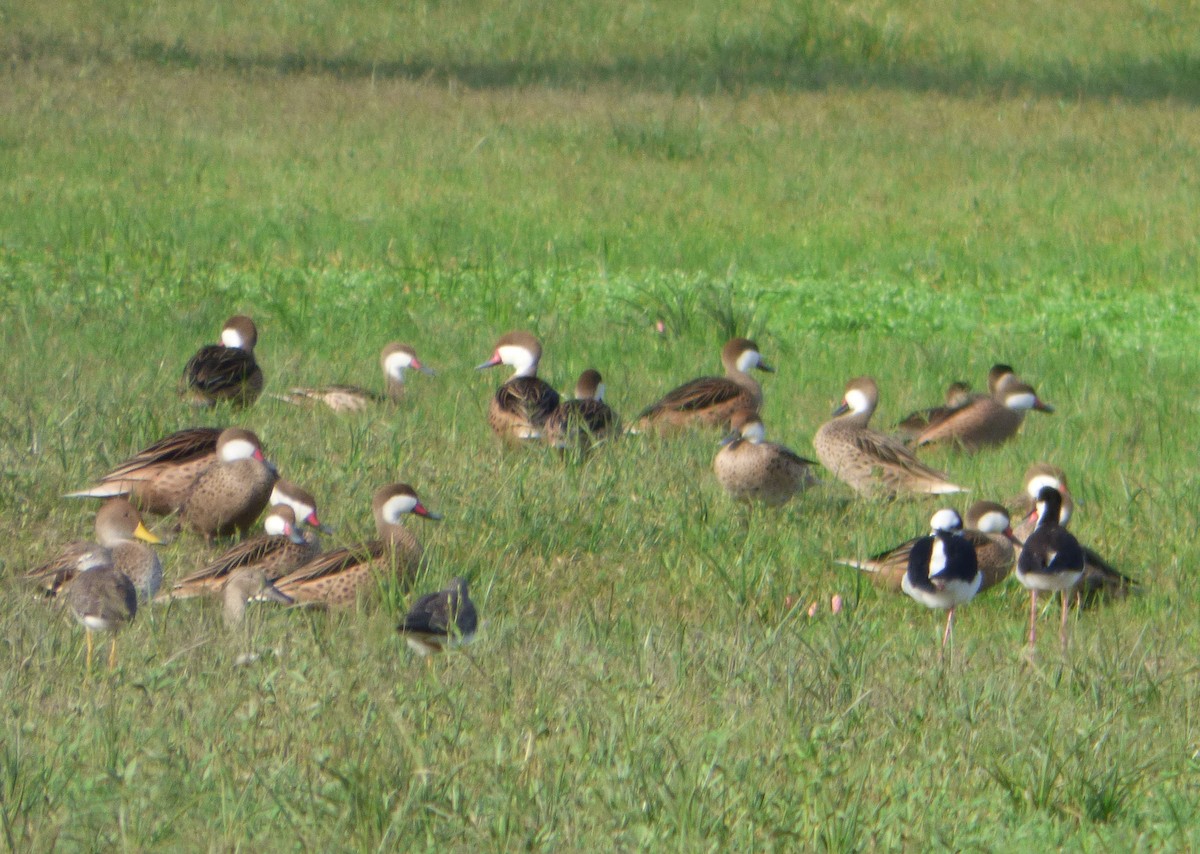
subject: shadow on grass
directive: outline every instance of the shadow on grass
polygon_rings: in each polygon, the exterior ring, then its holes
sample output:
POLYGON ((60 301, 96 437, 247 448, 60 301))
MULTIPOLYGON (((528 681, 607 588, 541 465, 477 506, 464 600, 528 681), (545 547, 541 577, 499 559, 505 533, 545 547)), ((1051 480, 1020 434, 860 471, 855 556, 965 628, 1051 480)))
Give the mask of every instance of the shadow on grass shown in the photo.
POLYGON ((754 39, 733 37, 713 40, 700 48, 684 46, 676 53, 621 56, 605 63, 574 59, 486 60, 444 60, 433 58, 390 60, 302 52, 270 54, 196 50, 180 42, 136 40, 129 44, 127 57, 73 40, 15 35, 8 48, 11 63, 50 56, 73 62, 111 62, 124 57, 169 67, 287 75, 325 74, 341 79, 403 79, 452 81, 477 89, 496 89, 534 85, 566 88, 592 84, 616 84, 645 90, 684 93, 742 92, 747 90, 814 91, 832 87, 877 88, 962 95, 1026 93, 1039 96, 1096 99, 1118 97, 1137 102, 1169 98, 1200 103, 1200 53, 1172 48, 1152 57, 1116 53, 1091 68, 1052 58, 1040 65, 996 61, 979 53, 961 52, 952 57, 912 58, 904 48, 881 43, 879 33, 860 31, 853 33, 798 34, 754 39))

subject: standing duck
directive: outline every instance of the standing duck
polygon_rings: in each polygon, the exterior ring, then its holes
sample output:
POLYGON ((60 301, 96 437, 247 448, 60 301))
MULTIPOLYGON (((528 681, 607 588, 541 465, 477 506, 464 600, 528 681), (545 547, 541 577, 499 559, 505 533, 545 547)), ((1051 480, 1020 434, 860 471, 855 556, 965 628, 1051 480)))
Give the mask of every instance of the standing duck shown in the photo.
POLYGON ((799 456, 785 446, 765 441, 765 427, 756 412, 740 410, 731 417, 732 432, 721 442, 721 448, 715 456, 713 467, 719 483, 735 501, 758 502, 772 507, 784 504, 798 492, 817 482, 813 470, 815 462, 799 456))
POLYGON ((403 517, 410 513, 436 521, 442 516, 426 510, 412 486, 400 483, 383 487, 375 493, 372 503, 378 538, 353 548, 341 548, 325 552, 276 582, 276 588, 299 602, 317 602, 332 607, 352 606, 361 594, 374 588, 376 575, 380 573, 394 574, 407 584, 419 569, 423 550, 415 535, 402 524, 403 517))
POLYGON ((222 431, 218 428, 194 427, 175 432, 155 442, 120 464, 90 488, 70 493, 66 497, 108 498, 118 496, 128 496, 144 512, 160 515, 168 515, 178 510, 196 478, 215 461, 218 441, 222 431))
POLYGON ((219 343, 202 347, 189 360, 184 369, 181 383, 183 396, 196 406, 211 406, 220 402, 229 402, 238 408, 253 404, 262 392, 264 382, 262 372, 255 359, 254 350, 257 340, 257 329, 252 319, 243 315, 236 315, 229 318, 223 326, 219 343))
POLYGON ((763 401, 762 387, 748 372, 755 369, 770 373, 775 371, 763 359, 755 342, 745 338, 733 338, 722 348, 721 357, 725 372, 723 377, 702 377, 689 381, 669 392, 638 415, 633 432, 664 431, 693 425, 728 427, 732 415, 739 410, 761 411, 763 401))
POLYGON ((431 376, 435 372, 419 360, 415 350, 410 346, 392 341, 384 347, 380 357, 380 362, 385 378, 385 394, 380 394, 354 385, 332 385, 315 388, 293 388, 279 398, 294 404, 322 404, 336 412, 358 412, 366 410, 369 406, 389 400, 396 403, 402 400, 406 391, 405 374, 409 367, 431 376))
POLYGON ((964 488, 949 481, 946 475, 927 466, 921 462, 897 439, 870 429, 869 422, 878 402, 878 387, 872 377, 858 377, 847 383, 842 404, 833 413, 833 418, 819 429, 813 440, 818 459, 837 477, 865 496, 892 496, 911 493, 942 494, 964 492, 964 488))
POLYGON ((544 437, 549 444, 561 450, 576 449, 587 450, 594 444, 616 434, 619 430, 619 418, 604 400, 605 386, 601 375, 596 369, 587 369, 581 373, 575 388, 575 397, 571 400, 563 401, 545 422, 544 437))
POLYGON ((243 535, 252 527, 267 504, 278 476, 276 468, 265 459, 258 437, 252 432, 237 428, 229 428, 221 432, 217 447, 217 459, 196 478, 183 501, 179 513, 180 527, 198 532, 208 541, 218 536, 227 536, 237 531, 243 535))
POLYGON ((538 339, 528 332, 517 331, 504 334, 497 343, 491 359, 477 366, 480 370, 504 364, 514 368, 514 375, 497 389, 489 407, 488 420, 494 432, 503 439, 515 442, 541 437, 546 422, 559 406, 560 398, 557 391, 536 375, 543 350, 538 339))

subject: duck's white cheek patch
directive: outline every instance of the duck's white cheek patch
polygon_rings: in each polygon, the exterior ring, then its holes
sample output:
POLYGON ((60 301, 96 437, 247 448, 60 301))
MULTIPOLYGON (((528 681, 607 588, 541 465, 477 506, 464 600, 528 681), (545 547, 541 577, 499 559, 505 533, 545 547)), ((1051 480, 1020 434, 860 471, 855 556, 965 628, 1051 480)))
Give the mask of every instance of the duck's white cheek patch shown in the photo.
POLYGON ((1027 494, 1035 498, 1044 487, 1052 487, 1061 493, 1063 489, 1061 482, 1056 478, 1046 475, 1039 475, 1030 481, 1027 488, 1027 494))
POLYGON ((761 362, 761 356, 757 351, 751 350, 747 350, 740 355, 736 361, 736 365, 739 371, 747 372, 758 366, 761 362))
POLYGON ((513 367, 519 372, 526 370, 533 364, 533 360, 532 356, 525 348, 511 345, 506 345, 499 348, 497 351, 503 363, 513 367))
POLYGON ((1005 399, 1005 404, 1009 409, 1019 411, 1031 410, 1037 402, 1036 395, 1028 393, 1021 393, 1008 395, 1005 399))
POLYGON ((1001 513, 992 511, 987 513, 982 516, 977 524, 978 530, 988 533, 998 533, 1004 531, 1008 526, 1010 520, 1001 513))
POLYGON ((288 526, 286 521, 281 517, 274 515, 269 515, 264 523, 264 529, 267 534, 273 536, 281 536, 287 533, 288 526))
POLYGON ((244 342, 242 337, 235 329, 224 329, 221 334, 221 341, 224 346, 235 348, 244 348, 244 342))
POLYGON ((223 460, 228 461, 247 459, 254 457, 256 449, 252 442, 240 439, 236 439, 225 443, 222 447, 221 456, 223 460))
POLYGON ((402 377, 404 372, 411 364, 411 357, 406 354, 401 352, 397 352, 389 355, 385 361, 385 371, 390 375, 397 378, 402 377))
POLYGON ((597 387, 594 397, 595 400, 602 401, 605 399, 606 390, 606 386, 604 383, 600 383, 597 387))
POLYGON ((856 389, 852 389, 846 393, 844 398, 845 402, 850 408, 855 413, 861 412, 867 409, 869 404, 867 396, 862 392, 856 389))
POLYGON ((763 442, 765 438, 765 429, 763 424, 759 422, 755 422, 744 427, 742 431, 742 437, 756 444, 763 442))
POLYGON ((383 511, 384 518, 390 522, 396 522, 402 515, 412 512, 417 503, 416 497, 405 495, 399 495, 391 498, 384 504, 383 511))

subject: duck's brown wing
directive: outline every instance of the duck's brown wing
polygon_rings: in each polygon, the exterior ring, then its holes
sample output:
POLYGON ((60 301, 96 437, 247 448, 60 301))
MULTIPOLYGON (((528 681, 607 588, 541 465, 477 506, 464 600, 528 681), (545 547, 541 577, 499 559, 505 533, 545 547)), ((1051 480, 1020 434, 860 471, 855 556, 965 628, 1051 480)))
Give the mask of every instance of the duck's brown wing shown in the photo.
POLYGON ((77 573, 78 559, 84 552, 94 549, 96 544, 86 541, 77 541, 66 544, 55 557, 25 573, 24 578, 37 584, 47 599, 61 595, 77 573))
POLYGON ((339 574, 351 568, 384 556, 388 550, 387 544, 379 539, 353 548, 340 548, 322 553, 297 569, 275 582, 277 588, 282 590, 291 585, 303 583, 339 574))
POLYGON ((207 396, 221 398, 239 394, 258 368, 252 353, 238 347, 228 347, 221 345, 208 345, 200 349, 186 364, 183 374, 183 381, 186 387, 198 391, 207 396))
POLYGON ((299 405, 323 403, 335 411, 353 411, 362 409, 371 404, 380 403, 387 399, 379 393, 351 385, 334 385, 316 388, 306 388, 300 387, 289 389, 288 393, 278 397, 286 402, 299 405))
POLYGON ((939 480, 947 480, 947 475, 926 465, 916 458, 909 449, 896 439, 873 431, 862 431, 853 435, 854 446, 861 452, 880 463, 902 469, 911 473, 939 480))
POLYGON ((498 389, 495 400, 501 410, 522 415, 533 427, 541 427, 558 408, 560 403, 560 397, 557 391, 547 383, 536 377, 517 377, 506 382, 498 389))
POLYGON ((646 408, 637 416, 637 420, 665 411, 675 411, 688 412, 715 407, 730 401, 745 393, 743 387, 724 377, 701 377, 686 383, 669 392, 657 401, 646 408))
POLYGON ((818 466, 819 463, 810 459, 801 456, 785 446, 779 445, 775 445, 781 457, 791 463, 799 465, 810 466, 818 466))
POLYGON ((955 413, 958 408, 954 407, 939 406, 914 412, 907 416, 896 425, 896 431, 907 440, 914 440, 926 430, 944 421, 955 413))
POLYGON ((239 568, 260 563, 290 542, 288 536, 262 535, 241 542, 230 548, 214 561, 177 581, 174 587, 177 589, 198 583, 226 578, 239 568))
POLYGON ((175 432, 155 442, 120 464, 100 480, 104 481, 126 479, 137 479, 139 473, 149 467, 164 464, 175 464, 191 461, 204 456, 215 453, 219 434, 223 431, 219 428, 193 427, 175 432))
POLYGON ((592 399, 579 399, 563 402, 553 417, 565 429, 580 429, 592 434, 602 434, 617 429, 619 422, 616 413, 603 401, 592 399))

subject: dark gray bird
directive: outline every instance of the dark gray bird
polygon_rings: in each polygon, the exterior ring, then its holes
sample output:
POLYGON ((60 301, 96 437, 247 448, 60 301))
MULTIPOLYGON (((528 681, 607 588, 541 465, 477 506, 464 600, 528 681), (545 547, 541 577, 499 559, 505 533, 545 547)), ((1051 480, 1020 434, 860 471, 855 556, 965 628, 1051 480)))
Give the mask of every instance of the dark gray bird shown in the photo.
POLYGON ((476 633, 478 619, 475 604, 469 599, 468 583, 463 577, 456 577, 442 590, 422 596, 417 600, 398 627, 398 631, 405 636, 409 646, 423 656, 471 641, 476 633))
POLYGON ((117 659, 116 648, 116 633, 127 623, 133 620, 137 612, 137 591, 131 580, 112 565, 112 553, 107 547, 98 546, 80 553, 76 566, 77 574, 68 589, 68 605, 79 623, 85 628, 87 648, 87 669, 90 674, 95 631, 105 631, 113 634, 109 659, 109 670, 115 669, 117 659))

